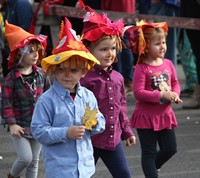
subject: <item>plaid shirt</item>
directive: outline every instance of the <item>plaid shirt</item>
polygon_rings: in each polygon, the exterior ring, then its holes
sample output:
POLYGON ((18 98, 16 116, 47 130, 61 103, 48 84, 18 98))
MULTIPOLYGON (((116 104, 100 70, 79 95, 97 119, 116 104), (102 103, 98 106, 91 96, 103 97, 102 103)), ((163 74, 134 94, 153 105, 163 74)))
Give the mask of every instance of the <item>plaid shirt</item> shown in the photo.
POLYGON ((35 104, 41 94, 45 91, 50 87, 50 82, 49 78, 45 78, 44 75, 45 75, 45 71, 37 66, 33 66, 35 85, 35 89, 36 90, 32 91, 28 83, 24 81, 24 80, 20 72, 16 70, 13 70, 8 74, 3 82, 2 91, 2 109, 1 107, 2 117, 3 123, 10 125, 17 124, 24 128, 25 128, 25 135, 23 136, 31 136, 30 126, 32 118, 32 116, 35 104))

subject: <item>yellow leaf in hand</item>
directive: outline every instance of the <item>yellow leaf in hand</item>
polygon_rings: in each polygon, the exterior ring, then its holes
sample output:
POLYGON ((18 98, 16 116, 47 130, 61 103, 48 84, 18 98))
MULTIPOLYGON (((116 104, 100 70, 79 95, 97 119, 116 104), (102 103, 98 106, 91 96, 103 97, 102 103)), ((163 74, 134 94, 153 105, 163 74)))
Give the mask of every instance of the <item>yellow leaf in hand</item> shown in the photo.
POLYGON ((86 107, 85 112, 82 120, 82 124, 85 125, 87 130, 93 130, 91 129, 97 125, 97 115, 96 117, 97 113, 97 109, 95 109, 91 110, 88 102, 86 105, 86 107))

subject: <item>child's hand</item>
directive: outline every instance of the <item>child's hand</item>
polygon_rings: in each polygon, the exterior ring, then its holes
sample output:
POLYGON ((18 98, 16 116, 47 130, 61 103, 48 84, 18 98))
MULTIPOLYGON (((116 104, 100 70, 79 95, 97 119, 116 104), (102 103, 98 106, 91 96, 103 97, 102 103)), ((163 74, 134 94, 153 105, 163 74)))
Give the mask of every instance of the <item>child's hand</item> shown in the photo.
POLYGON ((172 99, 176 104, 180 103, 184 103, 183 102, 178 95, 178 93, 177 95, 174 91, 173 93, 172 99))
POLYGON ((177 93, 169 91, 161 91, 161 98, 168 100, 172 102, 174 102, 178 104, 178 103, 182 103, 183 102, 179 97, 177 93))
POLYGON ((16 124, 12 125, 9 126, 11 135, 16 137, 19 138, 21 137, 21 134, 24 134, 24 128, 23 128, 20 126, 16 124))
POLYGON ((174 93, 170 91, 161 91, 161 93, 160 98, 170 101, 174 100, 173 99, 173 95, 174 93))
POLYGON ((67 134, 67 138, 74 139, 82 139, 83 135, 84 137, 85 130, 85 126, 72 126, 68 128, 67 134))
POLYGON ((136 144, 136 138, 137 137, 133 136, 127 139, 126 140, 126 146, 129 147, 130 147, 136 144))

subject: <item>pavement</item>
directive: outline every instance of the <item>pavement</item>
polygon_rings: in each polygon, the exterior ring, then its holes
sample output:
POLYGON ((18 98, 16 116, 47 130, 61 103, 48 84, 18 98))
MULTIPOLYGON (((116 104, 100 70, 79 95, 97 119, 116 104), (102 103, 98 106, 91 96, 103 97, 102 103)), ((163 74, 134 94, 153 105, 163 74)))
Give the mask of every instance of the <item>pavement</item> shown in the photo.
MULTIPOLYGON (((182 104, 177 105, 173 103, 173 106, 179 125, 176 131, 178 151, 161 169, 159 173, 159 178, 200 178, 200 109, 188 110, 182 109, 182 104)), ((14 148, 13 148, 11 140, 9 137, 9 135, 3 127, 4 126, 0 126, 0 178, 6 178, 6 174, 8 173, 11 166, 16 157, 14 148)), ((128 148, 124 145, 124 149, 128 160, 132 175, 132 178, 144 178, 144 176, 141 167, 141 161, 140 146, 138 137, 136 132, 133 130, 136 135, 137 139, 137 143, 134 147, 128 148)), ((109 172, 101 160, 99 160, 96 167, 96 172, 93 178, 112 178, 109 172)), ((135 101, 132 95, 127 96, 128 112, 130 116, 134 108, 135 101)), ((177 68, 178 77, 182 87, 184 86, 185 79, 181 64, 179 64, 177 68)), ((38 178, 45 178, 43 162, 41 156, 40 162, 38 178)), ((188 98, 182 98, 183 102, 187 102, 188 98)))

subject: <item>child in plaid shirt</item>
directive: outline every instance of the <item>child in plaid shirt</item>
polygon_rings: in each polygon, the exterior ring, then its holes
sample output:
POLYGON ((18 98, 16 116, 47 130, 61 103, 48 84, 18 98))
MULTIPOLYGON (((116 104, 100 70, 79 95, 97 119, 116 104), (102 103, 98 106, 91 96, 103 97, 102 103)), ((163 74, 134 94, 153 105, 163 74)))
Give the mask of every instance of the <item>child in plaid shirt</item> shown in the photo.
POLYGON ((46 45, 46 36, 36 35, 31 34, 27 32, 21 28, 17 26, 10 24, 6 21, 5 31, 5 35, 8 41, 10 52, 9 60, 8 65, 10 71, 4 80, 2 86, 2 119, 3 123, 7 125, 10 132, 12 141, 16 150, 17 158, 13 164, 11 171, 7 177, 10 178, 19 177, 24 169, 26 169, 26 178, 36 178, 38 171, 38 163, 41 146, 32 136, 30 128, 30 124, 32 119, 32 115, 36 102, 43 92, 50 87, 50 80, 47 78, 45 78, 45 71, 37 66, 38 62, 44 57, 46 45))

